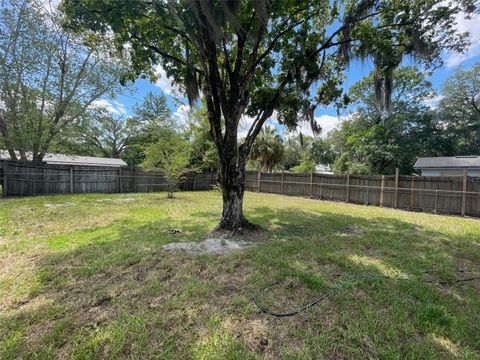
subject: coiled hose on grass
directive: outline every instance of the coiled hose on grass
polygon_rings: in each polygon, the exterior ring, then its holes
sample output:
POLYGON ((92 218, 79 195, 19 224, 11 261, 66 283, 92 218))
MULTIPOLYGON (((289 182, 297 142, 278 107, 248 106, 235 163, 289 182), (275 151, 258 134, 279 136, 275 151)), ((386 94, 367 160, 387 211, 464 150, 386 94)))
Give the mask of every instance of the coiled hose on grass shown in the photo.
MULTIPOLYGON (((277 317, 284 317, 296 315, 307 310, 333 294, 353 285, 355 281, 368 280, 389 279, 404 280, 404 278, 384 275, 370 274, 362 274, 348 277, 349 281, 342 282, 335 286, 330 290, 303 306, 294 310, 282 312, 273 311, 262 305, 258 300, 259 294, 266 292, 276 286, 280 285, 283 281, 278 281, 263 287, 258 288, 253 295, 253 300, 256 306, 264 313, 277 317)), ((476 280, 480 280, 480 277, 471 277, 467 278, 463 278, 448 280, 423 280, 428 283, 445 284, 451 284, 476 280)), ((458 269, 456 272, 473 272, 471 271, 458 269)), ((430 273, 436 270, 427 270, 422 273, 430 273)), ((339 276, 342 274, 336 274, 333 276, 339 276)))

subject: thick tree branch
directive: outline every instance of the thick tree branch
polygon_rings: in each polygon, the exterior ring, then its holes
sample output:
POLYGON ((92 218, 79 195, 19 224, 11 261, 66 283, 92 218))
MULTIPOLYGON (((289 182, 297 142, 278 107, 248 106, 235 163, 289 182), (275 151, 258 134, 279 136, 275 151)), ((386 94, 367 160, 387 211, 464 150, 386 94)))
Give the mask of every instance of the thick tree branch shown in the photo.
MULTIPOLYGON (((255 67, 259 65, 270 53, 273 49, 277 42, 285 35, 296 27, 299 26, 312 18, 312 17, 317 15, 319 11, 317 11, 304 18, 303 19, 292 24, 285 29, 279 32, 272 40, 263 53, 259 55, 254 65, 255 67)), ((283 23, 280 27, 287 25, 291 20, 295 16, 299 13, 308 9, 300 9, 295 12, 286 20, 283 23)))
MULTIPOLYGON (((159 55, 169 60, 181 65, 186 66, 188 66, 187 65, 186 61, 182 59, 168 53, 162 50, 156 46, 152 44, 148 44, 147 47, 159 55)), ((137 40, 141 42, 142 40, 141 38, 134 34, 129 37, 133 39, 137 40)), ((194 71, 195 71, 200 74, 204 75, 203 71, 195 67, 193 67, 194 71)))

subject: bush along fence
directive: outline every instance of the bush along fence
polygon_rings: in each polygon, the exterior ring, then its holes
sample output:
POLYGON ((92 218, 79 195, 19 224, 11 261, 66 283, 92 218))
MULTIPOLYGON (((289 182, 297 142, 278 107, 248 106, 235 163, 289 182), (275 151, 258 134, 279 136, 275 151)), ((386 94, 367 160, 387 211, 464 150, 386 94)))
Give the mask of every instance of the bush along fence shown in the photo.
MULTIPOLYGON (((167 182, 165 176, 161 173, 146 172, 140 168, 133 169, 114 167, 104 167, 56 165, 36 165, 29 163, 0 161, 0 185, 2 185, 3 196, 27 196, 53 194, 103 193, 161 192, 167 190, 167 182)), ((179 190, 210 190, 216 182, 216 175, 211 173, 189 174, 179 186, 179 190)))
POLYGON ((396 208, 406 210, 471 216, 480 217, 480 177, 468 177, 466 170, 463 177, 440 177, 400 176, 397 168, 396 174, 388 176, 333 175, 310 173, 312 174, 280 173, 263 173, 251 172, 246 174, 246 189, 252 191, 306 197, 323 200, 340 201, 359 204, 396 208))
MULTIPOLYGON (((338 201, 403 209, 413 211, 420 211, 480 217, 480 177, 468 177, 466 170, 463 177, 436 177, 400 176, 397 169, 396 175, 386 176, 375 176, 308 174, 299 174, 283 172, 271 173, 247 172, 246 177, 246 190, 250 191, 307 197, 315 199, 338 201)), ((0 161, 0 181, 4 196, 27 196, 49 194, 158 192, 166 190, 166 179, 163 174, 146 172, 139 168, 132 169, 107 167, 35 165, 27 163, 0 161)), ((216 183, 216 174, 210 173, 190 174, 179 186, 180 191, 201 191, 210 190, 216 183)))

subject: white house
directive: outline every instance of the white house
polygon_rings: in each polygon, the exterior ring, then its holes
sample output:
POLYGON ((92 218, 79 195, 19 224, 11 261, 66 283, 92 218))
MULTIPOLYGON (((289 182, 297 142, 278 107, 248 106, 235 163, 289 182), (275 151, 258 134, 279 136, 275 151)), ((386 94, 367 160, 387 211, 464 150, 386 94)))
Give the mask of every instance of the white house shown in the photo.
POLYGON ((463 176, 464 172, 464 169, 467 169, 467 176, 480 177, 480 156, 455 156, 453 157, 424 157, 418 158, 414 166, 414 168, 421 171, 422 176, 463 176))
MULTIPOLYGON (((47 153, 44 157, 43 162, 47 164, 56 165, 88 166, 122 167, 127 166, 127 165, 123 160, 110 158, 97 157, 83 156, 71 155, 59 154, 47 153)), ((0 160, 10 160, 10 156, 7 150, 0 150, 0 160)), ((27 153, 27 159, 31 161, 31 154, 27 153)), ((19 157, 19 154, 16 156, 19 157)))

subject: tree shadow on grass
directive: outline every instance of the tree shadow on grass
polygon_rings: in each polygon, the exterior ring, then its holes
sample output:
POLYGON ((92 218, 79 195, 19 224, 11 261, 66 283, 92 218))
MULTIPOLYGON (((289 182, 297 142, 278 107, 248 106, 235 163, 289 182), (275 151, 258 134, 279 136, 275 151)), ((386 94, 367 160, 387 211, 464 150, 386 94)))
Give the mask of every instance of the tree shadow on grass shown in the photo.
POLYGON ((165 252, 161 246, 167 242, 201 240, 217 213, 192 214, 202 220, 197 223, 168 218, 135 226, 128 220, 119 221, 112 225, 112 234, 85 232, 73 246, 36 257, 32 276, 35 280, 29 297, 12 305, 2 316, 3 328, 0 339, 3 343, 2 358, 15 358, 35 353, 39 358, 76 356, 89 358, 134 357, 187 358, 192 356, 192 346, 208 337, 211 330, 206 324, 214 317, 219 317, 221 326, 238 338, 242 349, 260 356, 278 357, 287 352, 307 357, 330 356, 353 358, 378 357, 452 357, 479 353, 478 329, 480 306, 478 283, 447 287, 423 282, 422 270, 438 268, 438 276, 454 276, 453 269, 461 266, 480 272, 478 242, 468 237, 447 238, 444 234, 426 230, 395 218, 364 218, 329 213, 258 207, 248 217, 268 231, 268 239, 245 251, 221 256, 189 256, 183 252, 165 252), (295 278, 305 284, 305 291, 297 296, 299 303, 336 281, 334 273, 391 275, 403 278, 361 282, 354 287, 331 298, 297 317, 281 320, 264 316, 252 304, 251 297, 257 287, 278 279, 295 278), (181 229, 181 234, 169 234, 171 227, 181 229), (262 324, 255 331, 251 324, 262 324), (265 346, 265 336, 271 345, 265 346))

